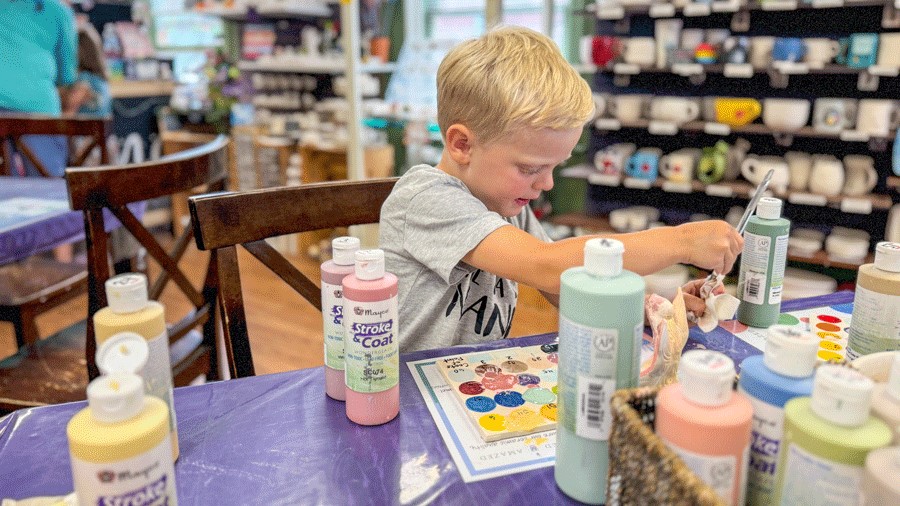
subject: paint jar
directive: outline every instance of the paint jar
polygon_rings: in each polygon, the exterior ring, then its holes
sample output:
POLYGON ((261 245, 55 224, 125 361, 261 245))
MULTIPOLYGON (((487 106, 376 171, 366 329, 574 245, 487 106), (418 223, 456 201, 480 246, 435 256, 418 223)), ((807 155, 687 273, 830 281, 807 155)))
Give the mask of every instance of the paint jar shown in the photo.
POLYGON ((875 506, 896 505, 900 504, 900 464, 900 446, 895 446, 877 449, 870 452, 866 458, 864 475, 862 483, 860 506, 875 506))
POLYGON ((172 371, 170 362, 168 333, 165 320, 164 307, 157 301, 149 300, 146 275, 139 273, 127 273, 112 277, 105 282, 105 290, 109 306, 98 311, 93 318, 97 348, 100 349, 107 340, 122 332, 133 332, 143 337, 149 349, 148 361, 141 374, 145 381, 148 394, 160 398, 169 406, 170 412, 169 420, 172 439, 173 460, 177 460, 179 453, 176 418, 174 408, 172 371))
POLYGON ((893 359, 887 383, 876 383, 873 391, 872 410, 872 414, 886 423, 894 432, 893 444, 900 444, 900 351, 893 353, 893 359))
POLYGON ((873 382, 859 372, 844 366, 825 364, 817 368, 811 397, 800 397, 788 401, 785 406, 785 423, 784 446, 780 456, 775 498, 777 504, 857 504, 866 458, 870 451, 888 445, 891 439, 891 430, 882 422, 869 414, 873 382))
POLYGON ((876 245, 874 263, 860 266, 855 290, 852 323, 848 332, 849 337, 847 351, 847 357, 852 360, 860 356, 881 351, 900 351, 900 243, 881 242, 876 245))
POLYGON ((737 317, 740 322, 750 326, 766 328, 776 323, 779 318, 787 256, 790 222, 786 219, 781 217, 782 201, 776 198, 764 197, 759 200, 755 215, 749 218, 744 234, 744 244, 741 260, 737 293, 740 300, 737 317))
POLYGON ((619 241, 608 239, 590 239, 584 245, 584 266, 567 269, 561 276, 559 345, 558 358, 558 403, 557 452, 554 476, 558 486, 567 496, 589 504, 604 504, 606 497, 608 462, 608 443, 611 425, 610 399, 616 389, 637 387, 639 371, 638 362, 643 331, 643 306, 645 281, 637 274, 623 269, 624 245, 619 241))
POLYGON ((143 381, 138 375, 117 373, 95 379, 87 387, 88 406, 75 414, 66 427, 69 446, 74 487, 79 504, 177 504, 174 467, 172 460, 172 440, 169 429, 169 409, 163 401, 153 396, 145 396, 143 381))
POLYGON ((714 490, 728 505, 744 505, 753 412, 752 406, 746 395, 732 390, 735 374, 734 362, 724 354, 709 350, 689 350, 682 355, 678 371, 678 382, 662 388, 656 397, 656 432, 671 450, 679 456, 694 473, 714 490))
POLYGON ((344 301, 343 320, 345 331, 345 351, 346 413, 350 420, 361 425, 376 425, 389 422, 399 414, 399 359, 398 328, 398 278, 393 274, 385 272, 384 250, 356 250, 354 273, 345 277, 342 282, 344 301))
POLYGON ((360 239, 353 237, 339 237, 332 240, 333 259, 321 264, 321 307, 323 319, 325 388, 327 396, 340 401, 345 401, 344 354, 343 297, 342 280, 355 270, 355 253, 360 247, 360 239))
POLYGON ((774 325, 768 329, 764 354, 749 357, 742 362, 738 391, 747 395, 753 407, 753 420, 747 484, 746 505, 766 505, 772 503, 776 483, 778 459, 782 441, 784 420, 784 404, 792 398, 811 395, 819 341, 815 335, 788 326, 774 325))

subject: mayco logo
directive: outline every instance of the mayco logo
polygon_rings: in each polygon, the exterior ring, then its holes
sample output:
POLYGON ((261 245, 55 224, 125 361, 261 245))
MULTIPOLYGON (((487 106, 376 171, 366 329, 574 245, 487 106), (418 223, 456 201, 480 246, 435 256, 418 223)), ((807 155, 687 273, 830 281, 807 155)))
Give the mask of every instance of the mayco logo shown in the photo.
POLYGON ((336 298, 342 298, 342 290, 334 290, 333 295, 336 298))
POLYGON ((168 504, 167 486, 167 476, 163 475, 161 478, 137 490, 120 495, 110 496, 101 496, 98 500, 98 506, 153 506, 158 505, 162 506, 168 504))
POLYGON ((111 471, 101 471, 97 473, 98 480, 102 483, 109 483, 115 481, 115 473, 111 471))
POLYGON ((377 311, 370 309, 366 309, 356 306, 358 307, 354 307, 354 314, 358 316, 371 316, 380 317, 386 315, 390 310, 387 308, 377 311))

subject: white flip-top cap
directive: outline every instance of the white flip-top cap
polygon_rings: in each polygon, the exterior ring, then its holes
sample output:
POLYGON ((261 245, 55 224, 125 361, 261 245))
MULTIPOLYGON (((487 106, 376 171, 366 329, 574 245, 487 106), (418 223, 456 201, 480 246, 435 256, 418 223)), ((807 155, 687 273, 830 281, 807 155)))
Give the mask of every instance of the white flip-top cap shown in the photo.
POLYGON ((782 203, 780 199, 772 197, 761 197, 758 203, 755 212, 758 217, 765 219, 777 219, 781 217, 782 203))
POLYGON ((877 269, 896 273, 900 271, 900 243, 890 242, 879 242, 876 247, 875 252, 874 264, 877 269))
POLYGON ((358 279, 363 280, 375 280, 384 277, 385 271, 384 251, 380 249, 372 249, 370 250, 359 250, 355 252, 355 274, 358 279))
POLYGON ((811 408, 816 415, 836 425, 848 427, 859 427, 868 419, 874 383, 867 377, 855 370, 839 365, 826 364, 819 367, 816 372, 811 399, 811 408))
POLYGON ((678 369, 678 378, 684 397, 691 402, 704 406, 720 406, 729 402, 733 394, 732 390, 735 376, 735 369, 733 361, 722 353, 710 350, 691 350, 683 354, 678 369))
POLYGON ((764 355, 764 363, 768 368, 777 373, 785 376, 799 378, 811 376, 815 367, 819 345, 819 339, 811 333, 788 326, 782 325, 773 325, 768 329, 764 355))
POLYGON ((355 252, 360 249, 360 241, 357 237, 343 236, 332 240, 332 247, 333 261, 335 264, 345 266, 354 265, 355 259, 355 252))
POLYGON ((140 375, 144 369, 149 358, 149 348, 145 339, 139 334, 132 332, 126 331, 115 334, 101 345, 96 354, 96 362, 101 374, 128 373, 140 375))
POLYGON ((890 372, 885 391, 900 403, 900 351, 895 351, 890 372))
POLYGON ((131 418, 139 414, 144 406, 144 387, 142 378, 134 374, 124 373, 113 374, 101 376, 90 383, 87 388, 87 394, 88 402, 93 418, 100 422, 113 423, 131 418))
POLYGON ((624 244, 618 240, 603 238, 594 238, 586 241, 584 248, 584 266, 588 273, 596 276, 605 277, 613 277, 617 276, 622 272, 623 266, 623 262, 624 244))
POLYGON ((109 279, 105 283, 105 288, 108 304, 111 310, 116 313, 132 313, 142 310, 147 304, 149 299, 148 295, 147 278, 144 274, 138 273, 127 273, 115 276, 109 279))

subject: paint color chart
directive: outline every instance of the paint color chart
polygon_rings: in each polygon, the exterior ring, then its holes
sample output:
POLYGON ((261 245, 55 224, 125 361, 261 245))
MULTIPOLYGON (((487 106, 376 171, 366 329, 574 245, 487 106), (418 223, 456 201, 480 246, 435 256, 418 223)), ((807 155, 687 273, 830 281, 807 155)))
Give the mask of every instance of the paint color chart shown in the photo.
POLYGON ((523 347, 445 357, 436 360, 436 365, 452 388, 456 398, 480 435, 487 442, 555 429, 557 417, 557 344, 523 347))

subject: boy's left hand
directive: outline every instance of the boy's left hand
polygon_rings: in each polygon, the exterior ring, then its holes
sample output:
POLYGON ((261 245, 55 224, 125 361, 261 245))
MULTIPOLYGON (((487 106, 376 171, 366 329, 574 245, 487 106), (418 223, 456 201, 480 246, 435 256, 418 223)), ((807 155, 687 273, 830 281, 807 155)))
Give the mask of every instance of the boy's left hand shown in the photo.
MULTIPOLYGON (((700 289, 705 283, 706 279, 697 279, 689 282, 682 286, 682 290, 685 304, 688 314, 688 319, 691 323, 695 323, 697 319, 704 315, 706 308, 706 304, 704 300, 700 295, 700 289), (691 314, 693 312, 693 318, 691 314)), ((724 286, 719 286, 712 292, 717 295, 725 292, 724 286)))

